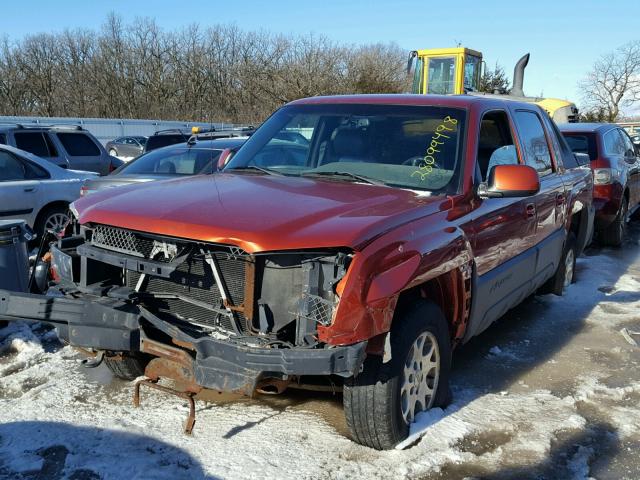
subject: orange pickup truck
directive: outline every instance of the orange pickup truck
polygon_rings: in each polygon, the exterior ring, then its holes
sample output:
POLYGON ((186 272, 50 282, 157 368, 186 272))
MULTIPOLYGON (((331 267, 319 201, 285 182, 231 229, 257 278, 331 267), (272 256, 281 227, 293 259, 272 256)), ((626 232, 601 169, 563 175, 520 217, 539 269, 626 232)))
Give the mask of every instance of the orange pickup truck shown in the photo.
POLYGON ((539 289, 559 294, 572 283, 575 260, 589 241, 593 232, 592 174, 580 166, 549 116, 533 104, 470 96, 372 95, 305 98, 282 107, 246 142, 221 173, 108 190, 78 200, 71 206, 75 218, 64 237, 52 246, 52 266, 57 282, 45 296, 0 291, 0 320, 25 319, 52 323, 64 342, 90 350, 118 376, 131 379, 145 375, 136 385, 161 386, 163 379, 178 379, 182 396, 190 399, 203 388, 252 395, 256 392, 280 393, 290 386, 329 384, 342 389, 347 422, 356 441, 377 449, 391 448, 405 438, 417 413, 450 401, 449 379, 453 348, 486 329, 497 318, 539 289), (305 141, 287 141, 292 131, 305 141))

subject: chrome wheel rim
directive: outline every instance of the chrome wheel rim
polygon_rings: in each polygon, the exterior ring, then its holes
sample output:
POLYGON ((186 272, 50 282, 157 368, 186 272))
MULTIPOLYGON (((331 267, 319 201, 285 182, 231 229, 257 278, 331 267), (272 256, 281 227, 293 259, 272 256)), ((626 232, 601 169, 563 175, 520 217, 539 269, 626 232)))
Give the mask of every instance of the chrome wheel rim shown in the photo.
POLYGON ((54 213, 47 218, 44 224, 45 231, 52 230, 57 233, 63 231, 66 227, 70 219, 68 215, 64 213, 54 213))
POLYGON ((440 370, 440 355, 437 340, 431 332, 422 332, 416 339, 410 348, 404 363, 403 373, 400 394, 401 411, 403 418, 407 424, 412 423, 419 412, 427 410, 432 407, 437 389, 440 370))
POLYGON ((574 270, 574 253, 572 249, 567 252, 565 259, 565 273, 563 287, 565 289, 569 287, 573 280, 574 270))
POLYGON ((113 149, 112 148, 109 152, 110 155, 113 156, 117 156, 117 151, 113 149))

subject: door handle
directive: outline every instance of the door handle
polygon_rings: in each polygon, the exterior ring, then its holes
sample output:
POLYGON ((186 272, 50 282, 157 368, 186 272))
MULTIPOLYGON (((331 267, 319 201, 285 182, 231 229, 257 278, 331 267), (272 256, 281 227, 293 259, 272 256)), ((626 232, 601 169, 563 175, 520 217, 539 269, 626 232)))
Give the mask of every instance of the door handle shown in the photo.
POLYGON ((531 203, 529 204, 527 204, 525 209, 527 218, 530 218, 535 217, 536 213, 536 209, 535 204, 531 203))
POLYGON ((561 206, 559 205, 563 205, 565 202, 565 197, 563 193, 560 193, 556 195, 556 205, 561 206))
POLYGON ((29 193, 34 192, 36 191, 36 187, 25 187, 24 189, 24 193, 25 192, 29 193))

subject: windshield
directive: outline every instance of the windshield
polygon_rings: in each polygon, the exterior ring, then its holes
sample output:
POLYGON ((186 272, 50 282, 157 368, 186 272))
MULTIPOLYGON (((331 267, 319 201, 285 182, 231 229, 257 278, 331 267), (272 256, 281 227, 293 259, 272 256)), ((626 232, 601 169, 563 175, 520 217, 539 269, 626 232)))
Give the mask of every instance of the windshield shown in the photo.
POLYGON ((263 174, 271 172, 285 175, 334 177, 335 181, 367 181, 405 188, 434 191, 447 189, 457 191, 461 161, 465 111, 460 109, 429 106, 412 106, 335 104, 331 105, 295 105, 284 107, 267 120, 237 153, 224 171, 250 169, 263 174), (283 132, 296 132, 308 140, 307 144, 283 139, 283 132))
POLYGON ((178 147, 170 147, 152 151, 141 156, 120 168, 116 173, 129 175, 140 174, 167 175, 192 175, 200 173, 210 173, 212 170, 212 165, 216 161, 222 150, 202 149, 180 146, 178 147))
POLYGON ((427 93, 432 94, 455 94, 455 67, 456 61, 455 57, 439 57, 437 58, 430 58, 428 65, 428 86, 427 93))

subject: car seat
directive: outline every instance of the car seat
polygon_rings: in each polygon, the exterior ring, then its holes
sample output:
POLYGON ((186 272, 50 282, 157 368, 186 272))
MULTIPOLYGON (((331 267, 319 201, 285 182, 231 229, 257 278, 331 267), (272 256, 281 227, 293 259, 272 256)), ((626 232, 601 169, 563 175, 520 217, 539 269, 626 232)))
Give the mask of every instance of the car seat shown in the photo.
POLYGON ((364 162, 369 161, 367 140, 365 131, 360 129, 348 128, 342 128, 335 131, 330 145, 330 154, 326 163, 335 162, 364 162))
POLYGON ((175 174, 176 170, 175 166, 172 162, 166 161, 161 163, 158 167, 156 171, 158 173, 171 174, 175 174))

